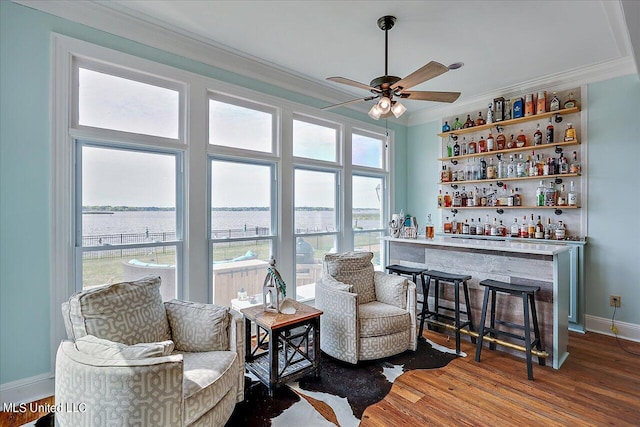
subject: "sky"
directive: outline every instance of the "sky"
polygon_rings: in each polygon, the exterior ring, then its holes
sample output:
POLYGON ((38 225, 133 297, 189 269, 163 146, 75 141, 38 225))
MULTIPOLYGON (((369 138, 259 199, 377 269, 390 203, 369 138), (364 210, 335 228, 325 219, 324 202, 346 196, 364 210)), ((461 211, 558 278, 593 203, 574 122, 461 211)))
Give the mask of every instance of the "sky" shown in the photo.
MULTIPOLYGON (((179 91, 169 89, 80 68, 79 109, 79 124, 89 126, 171 138, 179 138, 179 91)), ((83 182, 82 205, 107 205, 175 207, 176 188, 175 157, 171 155, 85 146, 82 153, 83 182)), ((261 111, 214 100, 209 101, 209 141, 216 144, 271 153, 274 137, 274 116, 268 108, 261 111)), ((257 165, 244 165, 232 162, 212 161, 212 202, 212 206, 269 206, 270 172, 268 167, 257 165)), ((322 126, 301 120, 294 120, 294 155, 328 161, 337 161, 338 128, 322 126)), ((335 207, 334 174, 296 170, 295 175, 295 205, 301 207, 335 207)), ((382 141, 354 133, 353 163, 381 168, 382 141)), ((354 182, 354 208, 379 208, 377 188, 380 181, 355 177, 354 182)))

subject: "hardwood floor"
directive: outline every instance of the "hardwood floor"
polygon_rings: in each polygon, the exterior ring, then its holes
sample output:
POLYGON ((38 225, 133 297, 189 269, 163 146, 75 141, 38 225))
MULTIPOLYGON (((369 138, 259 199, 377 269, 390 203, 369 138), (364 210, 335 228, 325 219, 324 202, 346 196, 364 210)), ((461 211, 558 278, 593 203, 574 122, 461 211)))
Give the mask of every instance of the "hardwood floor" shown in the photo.
MULTIPOLYGON (((570 357, 559 370, 539 366, 534 356, 534 381, 527 381, 525 361, 499 351, 483 350, 481 363, 474 362, 475 345, 463 340, 462 349, 469 356, 457 359, 439 370, 418 370, 405 373, 395 381, 391 391, 383 401, 369 407, 363 415, 361 426, 515 426, 543 425, 548 426, 640 426, 640 357, 624 352, 613 337, 591 333, 584 334, 570 333, 569 346, 570 357)), ((430 340, 454 349, 454 340, 447 342, 446 336, 429 332, 424 333, 430 340)), ((635 353, 640 353, 640 343, 622 341, 624 346, 635 353)))

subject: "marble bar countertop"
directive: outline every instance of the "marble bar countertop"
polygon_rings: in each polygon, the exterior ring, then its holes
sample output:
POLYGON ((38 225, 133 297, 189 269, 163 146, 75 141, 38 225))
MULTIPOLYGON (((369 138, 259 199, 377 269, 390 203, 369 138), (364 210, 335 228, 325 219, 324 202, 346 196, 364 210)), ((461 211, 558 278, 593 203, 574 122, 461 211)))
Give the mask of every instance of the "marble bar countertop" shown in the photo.
POLYGON ((571 249, 567 244, 549 244, 534 242, 528 242, 505 240, 491 240, 469 239, 454 237, 435 236, 433 239, 427 239, 423 237, 418 237, 417 239, 397 238, 387 236, 382 239, 391 242, 435 246, 439 246, 494 251, 544 255, 554 255, 571 249))

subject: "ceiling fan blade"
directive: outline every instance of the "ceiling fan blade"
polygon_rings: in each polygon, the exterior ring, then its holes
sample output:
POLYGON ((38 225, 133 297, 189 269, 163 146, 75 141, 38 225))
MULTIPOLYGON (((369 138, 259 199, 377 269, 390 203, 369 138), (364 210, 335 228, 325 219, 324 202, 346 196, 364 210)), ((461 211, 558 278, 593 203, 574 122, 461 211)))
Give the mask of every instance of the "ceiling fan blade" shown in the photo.
POLYGON ((327 80, 359 88, 371 91, 382 92, 378 89, 370 86, 366 84, 342 77, 328 77, 327 80))
POLYGON ((405 91, 400 94, 400 97, 412 100, 418 100, 440 102, 445 102, 450 103, 454 102, 458 99, 461 94, 460 92, 450 92, 428 91, 405 91))
POLYGON ((405 77, 392 85, 390 89, 394 90, 399 88, 403 89, 408 89, 419 84, 436 77, 448 71, 450 69, 442 64, 434 61, 429 62, 429 63, 405 77))
POLYGON ((356 103, 364 101, 368 101, 377 98, 376 96, 371 96, 373 97, 361 98, 360 98, 348 101, 341 103, 328 106, 320 108, 322 109, 320 110, 327 110, 356 103))

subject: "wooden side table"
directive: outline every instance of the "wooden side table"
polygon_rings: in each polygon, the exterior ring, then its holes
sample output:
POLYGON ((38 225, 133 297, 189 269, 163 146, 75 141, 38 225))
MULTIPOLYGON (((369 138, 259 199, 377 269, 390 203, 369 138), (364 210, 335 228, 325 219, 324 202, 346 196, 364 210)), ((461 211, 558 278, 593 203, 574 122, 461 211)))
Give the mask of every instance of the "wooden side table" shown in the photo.
POLYGON ((320 316, 323 312, 308 305, 292 301, 296 309, 296 314, 285 314, 265 311, 263 305, 246 308, 241 310, 245 318, 246 348, 245 359, 246 367, 258 377, 269 389, 269 395, 273 396, 274 388, 288 381, 294 380, 310 373, 315 373, 316 378, 319 374, 320 346, 320 316), (251 322, 256 324, 256 337, 255 346, 252 345, 251 334, 251 322), (268 350, 263 349, 268 344, 268 350))

